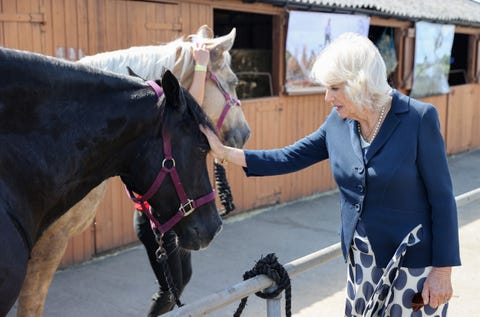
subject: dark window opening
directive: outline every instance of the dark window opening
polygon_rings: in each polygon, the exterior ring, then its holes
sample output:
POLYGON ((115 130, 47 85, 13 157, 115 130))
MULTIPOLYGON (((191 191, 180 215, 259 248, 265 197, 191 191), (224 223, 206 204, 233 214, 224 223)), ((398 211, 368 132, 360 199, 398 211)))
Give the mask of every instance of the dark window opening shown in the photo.
POLYGON ((454 39, 451 53, 450 68, 448 81, 450 86, 466 84, 468 82, 467 78, 468 60, 468 52, 469 34, 460 34, 456 33, 454 36, 454 39))
POLYGON ((237 88, 237 95, 241 99, 264 97, 273 95, 272 80, 272 33, 273 17, 268 15, 222 10, 214 10, 214 34, 228 34, 234 26, 236 29, 236 36, 234 45, 230 52, 232 57, 232 69, 236 74, 239 80, 237 88))
POLYGON ((379 50, 385 62, 387 69, 388 83, 394 88, 394 82, 393 77, 398 65, 398 55, 395 48, 394 43, 394 28, 370 25, 368 37, 375 44, 379 50))

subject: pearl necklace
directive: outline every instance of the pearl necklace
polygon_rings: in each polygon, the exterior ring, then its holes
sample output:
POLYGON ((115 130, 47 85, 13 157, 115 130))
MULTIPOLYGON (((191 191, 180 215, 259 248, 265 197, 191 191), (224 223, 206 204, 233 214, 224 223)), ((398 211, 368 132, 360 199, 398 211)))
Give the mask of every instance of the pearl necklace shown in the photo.
MULTIPOLYGON (((386 104, 382 107, 382 108, 374 129, 371 137, 369 141, 366 137, 365 140, 367 143, 371 143, 374 139, 376 136, 378 132, 382 122, 385 114, 386 104)), ((361 131, 361 127, 359 122, 357 120, 357 128, 360 136, 363 137, 361 131)))

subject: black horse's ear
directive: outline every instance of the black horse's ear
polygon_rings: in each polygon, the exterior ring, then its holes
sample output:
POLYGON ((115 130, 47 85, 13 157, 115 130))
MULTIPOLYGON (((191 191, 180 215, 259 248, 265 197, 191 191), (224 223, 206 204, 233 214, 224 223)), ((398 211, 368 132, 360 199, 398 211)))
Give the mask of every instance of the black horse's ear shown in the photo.
POLYGON ((132 70, 129 66, 125 66, 127 67, 128 74, 131 76, 140 78, 144 80, 145 80, 147 79, 143 78, 132 70))
POLYGON ((166 70, 162 77, 162 86, 165 94, 166 102, 166 107, 174 107, 178 110, 183 111, 186 105, 186 101, 183 95, 178 81, 171 71, 166 70))

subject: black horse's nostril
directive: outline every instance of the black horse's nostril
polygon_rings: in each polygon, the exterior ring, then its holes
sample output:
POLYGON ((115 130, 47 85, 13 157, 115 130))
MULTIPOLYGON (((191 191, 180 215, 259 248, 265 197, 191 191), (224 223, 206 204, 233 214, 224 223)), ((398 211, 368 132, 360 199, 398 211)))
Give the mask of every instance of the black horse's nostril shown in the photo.
POLYGON ((223 226, 221 225, 220 224, 217 228, 217 231, 216 229, 214 236, 211 238, 214 239, 212 238, 219 234, 222 230, 223 226))
POLYGON ((194 233, 194 236, 198 238, 201 238, 200 230, 198 229, 199 228, 195 226, 193 229, 194 233))

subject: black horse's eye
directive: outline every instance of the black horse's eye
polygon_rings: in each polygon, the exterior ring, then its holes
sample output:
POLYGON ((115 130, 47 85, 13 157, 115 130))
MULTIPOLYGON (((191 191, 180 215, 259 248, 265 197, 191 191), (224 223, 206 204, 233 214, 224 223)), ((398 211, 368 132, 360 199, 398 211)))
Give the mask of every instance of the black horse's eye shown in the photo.
POLYGON ((203 153, 208 153, 210 151, 210 147, 208 143, 207 141, 207 143, 203 143, 199 145, 200 151, 203 153))
POLYGON ((202 132, 201 137, 199 141, 198 146, 198 147, 201 153, 208 153, 210 150, 210 146, 206 137, 205 137, 202 132))

